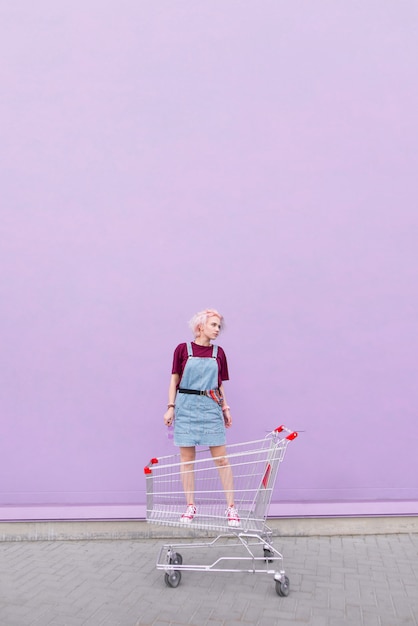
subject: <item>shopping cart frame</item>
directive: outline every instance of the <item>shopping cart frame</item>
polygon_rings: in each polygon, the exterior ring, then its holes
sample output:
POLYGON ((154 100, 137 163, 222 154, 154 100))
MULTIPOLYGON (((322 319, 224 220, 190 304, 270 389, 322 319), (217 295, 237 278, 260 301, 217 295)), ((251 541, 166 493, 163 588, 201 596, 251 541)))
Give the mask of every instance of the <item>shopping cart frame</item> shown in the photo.
POLYGON ((277 594, 286 597, 289 592, 289 579, 283 567, 283 555, 273 546, 271 529, 266 524, 267 514, 280 465, 284 458, 288 443, 296 438, 298 433, 281 425, 260 440, 228 445, 227 456, 216 459, 227 459, 233 471, 234 481, 238 483, 237 505, 241 520, 239 527, 229 527, 224 514, 225 504, 221 504, 225 495, 216 476, 218 471, 208 449, 199 450, 191 471, 196 478, 198 496, 203 501, 201 515, 196 517, 190 525, 181 523, 181 514, 184 509, 184 494, 181 476, 186 472, 185 463, 180 462, 178 454, 152 459, 144 469, 147 493, 147 522, 190 529, 194 532, 200 530, 218 534, 210 540, 164 544, 158 554, 156 568, 165 572, 165 583, 170 587, 176 588, 180 583, 183 571, 210 572, 222 572, 263 573, 273 576, 277 594), (203 549, 208 553, 215 552, 213 558, 204 564, 193 562, 193 557, 203 549), (189 553, 185 564, 180 549, 189 553))

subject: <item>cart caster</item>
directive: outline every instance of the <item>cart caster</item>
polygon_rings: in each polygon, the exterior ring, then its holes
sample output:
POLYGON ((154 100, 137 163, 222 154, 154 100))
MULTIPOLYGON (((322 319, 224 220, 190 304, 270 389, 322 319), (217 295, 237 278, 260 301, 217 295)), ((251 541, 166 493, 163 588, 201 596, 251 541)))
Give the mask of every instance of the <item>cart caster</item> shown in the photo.
POLYGON ((174 571, 165 574, 165 584, 170 587, 175 588, 180 584, 181 578, 181 572, 177 570, 172 570, 174 571))
POLYGON ((276 592, 279 596, 286 597, 289 595, 289 578, 285 575, 282 580, 276 580, 275 584, 276 586, 276 592))
POLYGON ((183 562, 182 555, 178 553, 174 553, 169 559, 169 563, 172 564, 177 565, 181 565, 183 562))
POLYGON ((274 555, 274 551, 268 548, 264 548, 264 557, 266 561, 266 562, 271 563, 273 562, 275 553, 274 555))

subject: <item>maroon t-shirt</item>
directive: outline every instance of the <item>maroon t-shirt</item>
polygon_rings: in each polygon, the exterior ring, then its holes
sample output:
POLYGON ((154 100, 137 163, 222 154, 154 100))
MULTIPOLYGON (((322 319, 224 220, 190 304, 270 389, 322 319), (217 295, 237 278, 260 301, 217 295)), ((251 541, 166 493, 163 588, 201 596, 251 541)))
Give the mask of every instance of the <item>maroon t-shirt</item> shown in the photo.
MULTIPOLYGON (((187 344, 183 343, 177 346, 174 352, 173 361, 172 374, 179 374, 181 380, 186 363, 188 359, 187 344)), ((225 353, 222 348, 218 346, 217 358, 218 368, 218 386, 220 386, 224 380, 229 380, 229 377, 227 361, 225 353)), ((208 358, 212 357, 213 346, 201 346, 191 341, 193 356, 198 357, 208 358)))

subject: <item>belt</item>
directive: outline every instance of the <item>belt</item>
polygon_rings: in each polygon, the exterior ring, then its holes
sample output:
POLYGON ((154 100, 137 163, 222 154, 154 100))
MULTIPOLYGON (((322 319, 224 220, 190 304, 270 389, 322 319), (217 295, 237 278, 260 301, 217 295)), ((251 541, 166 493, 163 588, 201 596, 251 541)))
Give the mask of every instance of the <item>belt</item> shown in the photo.
POLYGON ((206 391, 196 390, 191 389, 179 388, 178 391, 180 393, 198 395, 207 395, 207 393, 206 391))

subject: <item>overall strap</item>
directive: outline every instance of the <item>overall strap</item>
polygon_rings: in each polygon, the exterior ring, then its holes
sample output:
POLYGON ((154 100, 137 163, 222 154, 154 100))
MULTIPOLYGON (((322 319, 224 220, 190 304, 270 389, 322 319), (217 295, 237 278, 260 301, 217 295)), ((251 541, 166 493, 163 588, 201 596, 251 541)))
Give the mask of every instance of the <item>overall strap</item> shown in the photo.
POLYGON ((212 354, 212 358, 215 358, 216 359, 218 351, 218 346, 214 344, 213 347, 212 354))
POLYGON ((194 356, 193 355, 192 347, 190 342, 187 342, 187 347, 188 357, 194 356))

